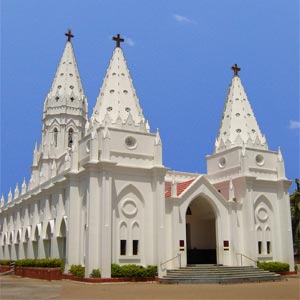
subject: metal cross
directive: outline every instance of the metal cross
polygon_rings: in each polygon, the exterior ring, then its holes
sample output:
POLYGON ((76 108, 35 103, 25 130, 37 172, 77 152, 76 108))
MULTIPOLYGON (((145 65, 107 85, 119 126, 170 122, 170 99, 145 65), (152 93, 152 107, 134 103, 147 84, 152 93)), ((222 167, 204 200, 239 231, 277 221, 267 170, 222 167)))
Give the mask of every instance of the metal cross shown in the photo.
POLYGON ((71 40, 72 37, 73 39, 74 35, 73 36, 70 29, 68 29, 68 32, 64 34, 68 37, 67 41, 70 42, 71 40))
POLYGON ((242 69, 238 67, 236 63, 235 65, 230 68, 234 71, 234 76, 238 76, 238 72, 242 69))
POLYGON ((124 39, 120 37, 120 34, 117 34, 117 36, 112 38, 112 40, 116 41, 116 47, 120 47, 120 43, 125 41, 124 40, 124 39))

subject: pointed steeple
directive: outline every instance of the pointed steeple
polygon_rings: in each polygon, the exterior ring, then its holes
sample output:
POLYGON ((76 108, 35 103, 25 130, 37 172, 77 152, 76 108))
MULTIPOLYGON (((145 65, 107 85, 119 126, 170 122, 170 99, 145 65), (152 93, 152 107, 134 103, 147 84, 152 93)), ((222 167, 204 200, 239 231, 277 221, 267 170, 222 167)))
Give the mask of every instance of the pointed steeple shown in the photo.
POLYGON ((244 142, 249 147, 262 149, 266 149, 268 148, 265 137, 262 134, 258 125, 249 101, 239 76, 238 75, 240 68, 235 64, 232 68, 234 72, 234 75, 228 90, 227 97, 219 130, 219 131, 215 146, 215 152, 219 152, 225 149, 231 148, 238 145, 243 145, 244 142))
MULTIPOLYGON (((85 97, 76 61, 73 47, 69 37, 68 38, 55 75, 48 97, 55 101, 51 101, 53 105, 60 106, 64 100, 70 104, 79 98, 81 100, 85 97)), ((68 35, 71 34, 69 30, 68 35)))
POLYGON ((2 194, 0 202, 0 207, 3 207, 5 202, 3 194, 2 194))
POLYGON ((71 40, 73 36, 70 30, 66 33, 67 39, 66 44, 61 58, 51 87, 44 104, 42 138, 42 148, 40 152, 44 158, 54 158, 60 156, 70 145, 70 141, 75 144, 85 134, 85 125, 87 120, 88 106, 86 97, 84 93, 71 40))
POLYGON ((138 126, 145 119, 142 112, 130 74, 120 43, 124 40, 118 35, 114 40, 118 43, 115 48, 101 88, 93 112, 92 117, 94 117, 99 124, 103 125, 107 113, 115 127, 118 127, 132 119, 133 126, 138 126))

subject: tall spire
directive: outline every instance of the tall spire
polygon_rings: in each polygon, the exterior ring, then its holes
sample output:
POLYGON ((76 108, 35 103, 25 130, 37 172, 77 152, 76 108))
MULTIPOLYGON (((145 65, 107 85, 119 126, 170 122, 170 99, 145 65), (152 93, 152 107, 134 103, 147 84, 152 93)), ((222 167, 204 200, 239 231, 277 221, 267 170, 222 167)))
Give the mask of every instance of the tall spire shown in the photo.
POLYGON ((55 75, 52 85, 44 103, 43 120, 43 128, 42 147, 41 151, 45 157, 49 156, 53 158, 57 155, 61 155, 69 145, 70 143, 68 136, 70 135, 69 130, 71 130, 71 140, 73 140, 75 135, 79 141, 84 132, 85 124, 87 120, 88 106, 86 97, 84 93, 77 65, 71 40, 74 36, 70 30, 66 33, 67 39, 66 44, 55 75))
POLYGON ((126 123, 127 120, 132 118, 134 125, 138 125, 142 123, 147 123, 143 115, 130 74, 120 43, 125 40, 118 36, 113 38, 117 43, 115 48, 101 88, 93 112, 92 116, 99 124, 103 124, 109 120, 116 126, 121 126, 122 123, 126 123))
POLYGON ((234 75, 228 90, 227 97, 219 130, 218 136, 216 140, 215 148, 215 152, 219 152, 225 149, 231 148, 235 146, 244 144, 248 147, 264 149, 268 148, 265 137, 263 136, 257 123, 257 122, 238 73, 241 69, 235 64, 232 68, 234 75))
MULTIPOLYGON (((73 48, 71 41, 71 38, 74 37, 69 30, 66 34, 68 37, 65 47, 54 78, 48 97, 55 98, 55 102, 60 106, 65 96, 71 98, 71 94, 77 97, 83 96, 84 93, 76 61, 73 48)), ((69 99, 70 104, 72 101, 72 99, 69 99)))

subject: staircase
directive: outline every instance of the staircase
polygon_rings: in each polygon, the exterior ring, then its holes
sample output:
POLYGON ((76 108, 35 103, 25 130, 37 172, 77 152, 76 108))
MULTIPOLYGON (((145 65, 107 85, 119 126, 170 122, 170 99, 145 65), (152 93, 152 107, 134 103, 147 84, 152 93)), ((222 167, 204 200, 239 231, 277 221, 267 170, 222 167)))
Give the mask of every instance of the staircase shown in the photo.
POLYGON ((247 282, 274 281, 282 280, 281 279, 280 275, 267 271, 249 266, 241 267, 218 266, 214 265, 195 265, 173 270, 168 270, 167 275, 162 278, 159 278, 159 283, 177 283, 188 284, 211 283, 224 283, 247 282))

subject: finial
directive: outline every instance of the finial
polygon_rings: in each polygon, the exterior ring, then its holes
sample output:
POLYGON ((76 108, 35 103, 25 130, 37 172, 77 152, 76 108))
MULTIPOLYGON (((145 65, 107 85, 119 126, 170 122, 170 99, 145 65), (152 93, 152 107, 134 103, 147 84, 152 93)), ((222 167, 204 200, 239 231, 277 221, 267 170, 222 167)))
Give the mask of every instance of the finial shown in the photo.
POLYGON ((120 37, 120 34, 117 34, 117 36, 112 38, 112 40, 116 41, 116 47, 120 47, 120 43, 125 41, 124 40, 124 39, 120 37))
POLYGON ((72 35, 71 30, 72 29, 68 29, 68 31, 69 32, 65 33, 65 37, 66 35, 68 37, 67 41, 69 42, 72 40, 70 39, 74 37, 74 35, 72 35))
POLYGON ((24 180, 23 180, 21 193, 24 194, 25 194, 27 189, 26 180, 24 176, 24 180))
POLYGON ((12 194, 11 187, 8 194, 8 202, 11 202, 12 200, 12 194))
POLYGON ((241 69, 240 66, 239 68, 237 64, 234 64, 231 68, 234 72, 234 76, 238 76, 237 77, 239 76, 238 73, 241 69))
POLYGON ((14 194, 14 199, 18 198, 19 196, 19 187, 17 182, 14 194))

